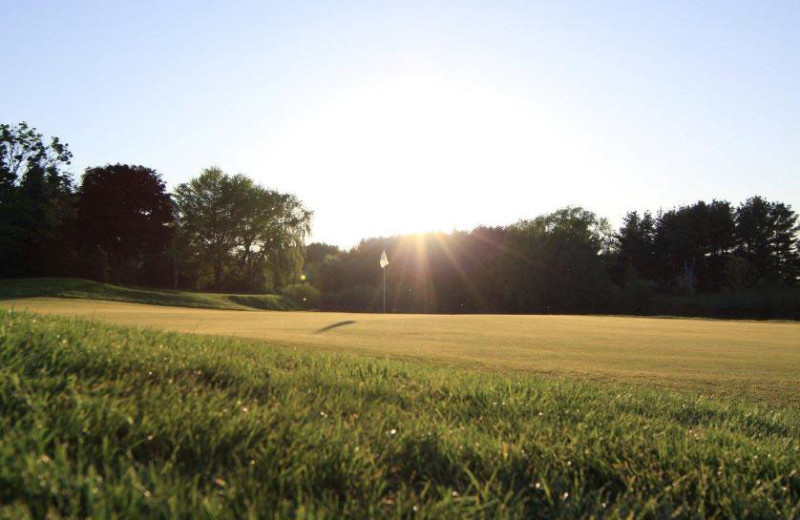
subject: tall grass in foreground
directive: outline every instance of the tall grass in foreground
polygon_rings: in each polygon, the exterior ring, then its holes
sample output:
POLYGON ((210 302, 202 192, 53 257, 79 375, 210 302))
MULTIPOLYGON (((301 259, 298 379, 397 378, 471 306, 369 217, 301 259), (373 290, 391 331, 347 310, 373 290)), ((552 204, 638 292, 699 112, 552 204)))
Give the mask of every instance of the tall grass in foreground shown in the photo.
POLYGON ((800 514, 800 412, 789 407, 744 405, 646 389, 466 371, 337 355, 300 353, 257 342, 164 333, 4 311, 0 315, 0 517, 56 515, 78 517, 142 516, 243 517, 253 516, 437 518, 463 516, 623 517, 632 514, 639 516, 797 518, 800 514))

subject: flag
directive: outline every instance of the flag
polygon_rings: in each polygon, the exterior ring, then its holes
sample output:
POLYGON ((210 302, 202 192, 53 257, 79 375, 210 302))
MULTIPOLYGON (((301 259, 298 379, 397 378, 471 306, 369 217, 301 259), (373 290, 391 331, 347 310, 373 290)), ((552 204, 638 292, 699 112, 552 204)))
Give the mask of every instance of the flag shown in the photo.
POLYGON ((387 255, 385 249, 384 249, 381 256, 380 263, 381 268, 385 268, 389 263, 387 255))

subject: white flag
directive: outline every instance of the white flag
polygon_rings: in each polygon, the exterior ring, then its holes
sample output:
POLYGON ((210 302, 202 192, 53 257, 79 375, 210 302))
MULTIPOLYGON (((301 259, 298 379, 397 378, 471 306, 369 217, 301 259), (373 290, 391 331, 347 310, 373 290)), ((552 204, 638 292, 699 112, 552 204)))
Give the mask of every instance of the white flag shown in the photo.
POLYGON ((381 256, 380 263, 381 268, 385 268, 389 263, 387 255, 385 249, 384 249, 381 256))

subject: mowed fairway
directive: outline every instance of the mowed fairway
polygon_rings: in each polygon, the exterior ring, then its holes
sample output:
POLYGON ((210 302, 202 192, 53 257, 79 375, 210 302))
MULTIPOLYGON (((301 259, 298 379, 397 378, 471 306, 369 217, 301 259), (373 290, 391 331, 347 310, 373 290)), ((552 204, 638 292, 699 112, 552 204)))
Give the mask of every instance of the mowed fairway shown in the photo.
POLYGON ((323 349, 399 359, 415 359, 453 366, 641 383, 776 402, 800 402, 800 323, 580 316, 420 315, 404 315, 210 310, 98 301, 48 298, 0 301, 1 307, 95 319, 119 324, 152 327, 173 331, 263 339, 279 345, 314 350, 323 349), (352 322, 321 332, 323 328, 343 322, 352 322))

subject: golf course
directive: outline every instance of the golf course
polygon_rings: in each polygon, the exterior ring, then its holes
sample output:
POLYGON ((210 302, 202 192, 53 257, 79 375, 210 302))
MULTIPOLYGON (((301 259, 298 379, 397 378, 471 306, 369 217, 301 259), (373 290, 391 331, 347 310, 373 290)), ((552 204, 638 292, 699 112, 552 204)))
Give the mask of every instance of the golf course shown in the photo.
POLYGON ((0 520, 287 519, 800 520, 800 1, 548 2, 325 2, 112 2, 7 2, 2 12, 0 122, 0 520))
POLYGON ((800 323, 628 317, 535 315, 531 316, 489 315, 406 315, 347 313, 237 311, 163 306, 83 299, 32 298, 0 301, 0 307, 91 319, 128 326, 149 327, 168 331, 266 340, 271 344, 308 350, 350 353, 373 357, 431 362, 441 366, 646 383, 723 394, 735 394, 746 399, 769 399, 800 402, 800 323))
POLYGON ((711 517, 796 518, 800 512, 800 323, 785 322, 563 315, 412 315, 257 310, 207 294, 199 304, 191 294, 138 292, 92 283, 67 281, 57 291, 36 281, 24 290, 8 281, 0 290, 0 517, 242 517, 291 516, 299 518, 367 517, 427 518, 552 517, 711 517), (168 304, 189 301, 193 307, 168 304))

